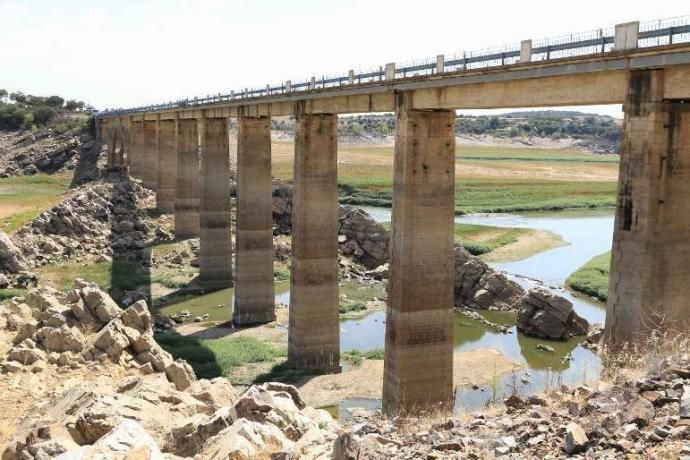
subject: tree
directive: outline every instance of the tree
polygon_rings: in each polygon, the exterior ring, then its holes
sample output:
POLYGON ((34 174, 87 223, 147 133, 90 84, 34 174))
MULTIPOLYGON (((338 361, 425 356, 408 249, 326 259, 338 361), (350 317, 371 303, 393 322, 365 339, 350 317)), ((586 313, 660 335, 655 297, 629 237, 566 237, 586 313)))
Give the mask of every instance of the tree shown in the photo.
POLYGON ((56 108, 62 108, 62 107, 64 103, 64 99, 63 98, 59 96, 54 95, 45 99, 45 102, 48 106, 56 108))
POLYGON ((67 100, 64 105, 64 108, 68 111, 75 111, 78 107, 78 102, 75 100, 67 100))
POLYGON ((44 125, 57 116, 57 111, 53 107, 45 106, 39 106, 32 110, 34 121, 37 125, 44 125))
POLYGON ((8 95, 9 94, 7 90, 5 89, 1 89, 0 87, 0 100, 1 100, 5 99, 8 95))
POLYGON ((19 91, 10 94, 10 99, 18 104, 22 105, 26 103, 27 99, 26 95, 23 93, 19 91))

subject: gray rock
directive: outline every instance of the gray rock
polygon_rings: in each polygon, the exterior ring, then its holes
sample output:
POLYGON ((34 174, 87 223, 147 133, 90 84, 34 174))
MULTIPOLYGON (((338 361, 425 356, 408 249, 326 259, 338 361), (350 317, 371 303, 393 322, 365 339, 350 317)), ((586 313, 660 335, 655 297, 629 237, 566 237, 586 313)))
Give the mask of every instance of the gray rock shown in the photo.
POLYGON ((570 455, 584 451, 586 448, 589 440, 583 428, 578 423, 571 422, 566 427, 565 443, 564 450, 570 455))
POLYGON ((11 238, 4 232, 0 231, 0 271, 3 271, 11 273, 18 273, 21 271, 25 271, 29 269, 28 264, 23 255, 22 251, 15 244, 11 238))
POLYGON ((165 373, 168 378, 175 386, 178 390, 183 391, 190 387, 196 380, 196 377, 193 370, 189 364, 182 360, 178 359, 173 363, 169 365, 165 368, 165 373))
POLYGON ((517 329, 527 335, 550 339, 559 339, 568 338, 574 335, 586 335, 589 327, 588 322, 576 313, 571 302, 566 299, 556 295, 543 288, 539 287, 531 289, 523 299, 518 313, 517 324, 517 329))

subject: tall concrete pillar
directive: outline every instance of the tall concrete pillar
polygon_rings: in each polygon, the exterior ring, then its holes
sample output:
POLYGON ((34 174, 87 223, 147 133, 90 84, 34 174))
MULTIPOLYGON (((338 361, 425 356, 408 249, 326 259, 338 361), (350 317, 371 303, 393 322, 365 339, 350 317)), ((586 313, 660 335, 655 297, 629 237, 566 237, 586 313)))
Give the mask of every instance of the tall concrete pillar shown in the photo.
POLYGON ((177 175, 176 120, 167 120, 159 120, 157 150, 158 163, 156 196, 157 208, 161 213, 173 213, 175 209, 175 194, 177 175))
POLYGON ((608 298, 605 337, 613 345, 634 340, 654 329, 690 331, 690 206, 690 113, 681 102, 663 101, 664 70, 643 70, 630 72, 626 101, 624 106, 625 116, 608 298))
POLYGON ((128 152, 128 156, 130 167, 130 175, 138 179, 142 179, 142 174, 145 168, 143 152, 144 154, 144 139, 143 122, 131 122, 131 138, 130 151, 128 152))
POLYGON ((233 317, 233 323, 240 325, 268 322, 275 320, 273 269, 272 206, 270 117, 240 117, 238 124, 237 177, 236 242, 236 278, 233 317))
POLYGON ((107 163, 108 167, 113 167, 116 163, 116 140, 117 132, 115 127, 110 124, 108 124, 105 128, 107 147, 107 163))
POLYGON ((209 289, 221 289, 233 286, 231 230, 230 195, 229 145, 227 119, 223 118, 206 118, 201 121, 202 126, 201 163, 200 239, 200 267, 199 278, 202 285, 209 289))
POLYGON ((200 180, 199 146, 198 133, 198 122, 194 119, 179 119, 178 123, 177 150, 177 182, 175 190, 175 233, 177 237, 193 237, 199 235, 199 216, 200 194, 201 189, 200 180))
POLYGON ((144 147, 143 151, 144 155, 144 165, 142 181, 144 186, 152 190, 156 190, 157 182, 158 156, 157 151, 157 121, 143 121, 144 147))
POLYGON ((411 98, 406 94, 400 94, 397 105, 397 128, 395 149, 391 268, 388 289, 383 395, 383 410, 385 414, 394 415, 452 409, 453 377, 452 355, 453 351, 454 205, 455 112, 446 110, 428 111, 413 110, 409 106, 411 98))
POLYGON ((298 110, 296 122, 292 227, 292 249, 288 360, 291 366, 302 369, 315 368, 330 371, 340 371, 339 328, 338 246, 337 159, 337 114, 309 115, 298 110))

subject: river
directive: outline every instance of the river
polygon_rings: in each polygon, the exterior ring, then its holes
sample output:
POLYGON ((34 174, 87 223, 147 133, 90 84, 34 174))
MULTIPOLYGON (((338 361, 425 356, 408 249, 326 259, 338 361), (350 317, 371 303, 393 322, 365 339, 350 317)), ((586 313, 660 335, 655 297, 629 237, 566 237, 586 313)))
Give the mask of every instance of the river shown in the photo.
MULTIPOLYGON (((563 287, 567 277, 593 257, 610 249, 613 232, 613 211, 592 211, 570 211, 522 214, 481 214, 456 217, 455 222, 505 227, 518 227, 548 230, 562 237, 569 245, 542 252, 518 261, 492 264, 495 269, 502 271, 527 288, 540 281, 573 302, 576 312, 591 322, 604 322, 605 310, 602 304, 581 296, 575 296, 563 287)), ((460 314, 455 314, 455 351, 466 351, 478 348, 494 348, 525 367, 515 375, 523 394, 536 393, 561 383, 576 384, 596 379, 600 372, 600 360, 596 354, 580 346, 582 337, 565 341, 545 341, 523 336, 512 326, 508 335, 500 333, 460 314), (547 343, 556 350, 553 354, 536 351, 537 343, 547 343)), ((383 347, 385 334, 385 312, 376 312, 362 319, 341 321, 341 349, 346 350, 357 349, 363 351, 383 347)), ((502 376, 490 385, 481 386, 477 389, 460 389, 456 396, 456 408, 470 410, 480 408, 489 398, 501 396, 512 382, 513 376, 502 376)), ((378 408, 381 402, 376 400, 349 400, 340 402, 340 416, 347 416, 349 408, 356 407, 378 408)), ((379 222, 390 222, 390 208, 363 208, 379 222)), ((486 319, 503 324, 514 323, 514 318, 500 312, 483 312, 486 319)))

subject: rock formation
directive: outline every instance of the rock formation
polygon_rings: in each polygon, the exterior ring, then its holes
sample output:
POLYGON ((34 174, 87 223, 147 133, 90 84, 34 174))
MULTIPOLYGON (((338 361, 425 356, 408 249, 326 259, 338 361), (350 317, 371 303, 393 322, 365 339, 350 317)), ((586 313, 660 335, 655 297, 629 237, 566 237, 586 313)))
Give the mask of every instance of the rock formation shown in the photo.
POLYGON ((504 275, 495 271, 485 262, 479 258, 472 255, 462 247, 456 245, 455 250, 455 306, 463 307, 478 309, 516 310, 520 304, 525 292, 518 284, 510 280, 504 275))
POLYGON ((523 299, 518 312, 517 323, 517 329, 527 335, 550 339, 566 339, 578 335, 587 335, 589 328, 589 323, 575 312, 572 303, 563 297, 558 296, 543 288, 532 288, 523 299))

